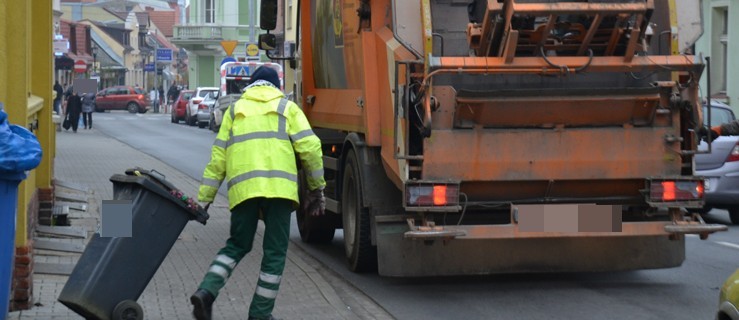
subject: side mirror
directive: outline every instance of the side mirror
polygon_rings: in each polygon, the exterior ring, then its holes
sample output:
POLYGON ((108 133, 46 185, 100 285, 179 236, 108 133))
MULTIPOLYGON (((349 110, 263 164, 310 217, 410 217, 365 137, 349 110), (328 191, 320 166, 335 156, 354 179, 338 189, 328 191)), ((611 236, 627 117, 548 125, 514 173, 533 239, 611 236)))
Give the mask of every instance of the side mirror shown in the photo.
POLYGON ((260 17, 260 28, 264 30, 273 30, 276 28, 278 8, 277 5, 277 0, 261 0, 260 17))
POLYGON ((271 34, 267 33, 269 34, 263 34, 259 35, 258 42, 258 47, 262 50, 272 50, 276 49, 277 45, 277 40, 275 34, 271 34))

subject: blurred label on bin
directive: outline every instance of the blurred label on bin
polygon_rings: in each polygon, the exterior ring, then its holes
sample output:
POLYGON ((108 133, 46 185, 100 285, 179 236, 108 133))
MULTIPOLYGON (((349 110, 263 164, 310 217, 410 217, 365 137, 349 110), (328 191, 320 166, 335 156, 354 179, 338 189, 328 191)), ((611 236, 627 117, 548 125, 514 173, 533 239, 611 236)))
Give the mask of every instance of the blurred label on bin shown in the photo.
POLYGON ((103 200, 102 209, 101 220, 100 237, 132 237, 133 206, 133 202, 130 200, 103 200))

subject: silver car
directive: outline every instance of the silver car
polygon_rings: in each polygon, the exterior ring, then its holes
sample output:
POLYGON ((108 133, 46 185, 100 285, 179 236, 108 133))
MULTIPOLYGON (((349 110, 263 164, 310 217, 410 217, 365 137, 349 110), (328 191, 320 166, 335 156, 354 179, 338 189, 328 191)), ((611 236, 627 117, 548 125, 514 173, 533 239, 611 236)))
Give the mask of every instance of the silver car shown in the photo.
MULTIPOLYGON (((696 175, 705 177, 705 206, 701 212, 705 213, 714 208, 725 209, 729 211, 730 219, 733 224, 739 224, 739 136, 720 136, 711 143, 712 150, 711 154, 698 154, 695 158, 696 175)), ((724 104, 713 101, 711 105, 711 125, 714 126, 732 121, 736 118, 730 107, 724 104)), ((706 142, 700 141, 699 150, 707 150, 708 146, 706 142)), ((707 114, 704 107, 704 115, 707 114)))
POLYGON ((197 110, 196 119, 199 128, 204 128, 209 125, 210 120, 211 116, 211 111, 218 97, 218 91, 214 91, 216 92, 211 92, 206 95, 200 103, 197 110))

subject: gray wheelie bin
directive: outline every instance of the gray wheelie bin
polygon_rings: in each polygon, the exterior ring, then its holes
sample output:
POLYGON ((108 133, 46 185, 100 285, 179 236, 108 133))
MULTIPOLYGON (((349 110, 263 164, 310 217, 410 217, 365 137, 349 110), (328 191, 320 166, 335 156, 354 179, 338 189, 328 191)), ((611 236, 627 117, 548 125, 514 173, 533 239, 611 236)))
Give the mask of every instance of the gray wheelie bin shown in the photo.
POLYGON ((205 225, 209 215, 200 206, 190 207, 180 198, 176 198, 176 189, 160 175, 140 169, 131 169, 126 171, 126 175, 116 174, 109 179, 114 185, 114 200, 132 200, 133 207, 132 222, 132 237, 101 237, 95 234, 83 253, 59 296, 58 300, 75 312, 87 319, 139 320, 144 318, 142 309, 136 302, 165 258, 189 220, 196 220, 205 225))

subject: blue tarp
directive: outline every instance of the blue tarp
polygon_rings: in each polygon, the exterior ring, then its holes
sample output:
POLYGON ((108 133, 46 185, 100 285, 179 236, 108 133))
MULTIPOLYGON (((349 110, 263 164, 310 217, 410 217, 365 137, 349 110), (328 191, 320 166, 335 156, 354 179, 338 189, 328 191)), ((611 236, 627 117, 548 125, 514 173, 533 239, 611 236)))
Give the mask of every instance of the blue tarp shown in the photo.
POLYGON ((7 120, 7 114, 0 108, 0 176, 4 173, 16 173, 23 172, 34 169, 40 164, 42 157, 42 149, 35 135, 24 127, 9 124, 7 120))

